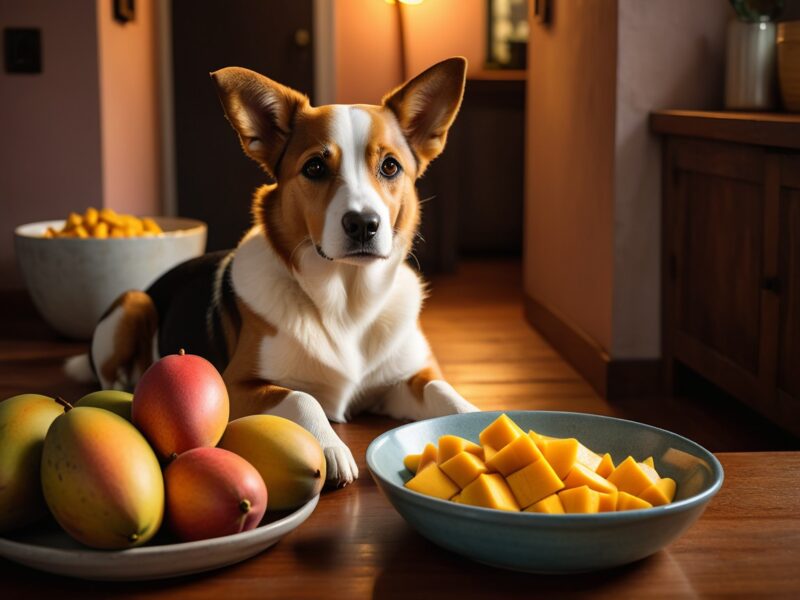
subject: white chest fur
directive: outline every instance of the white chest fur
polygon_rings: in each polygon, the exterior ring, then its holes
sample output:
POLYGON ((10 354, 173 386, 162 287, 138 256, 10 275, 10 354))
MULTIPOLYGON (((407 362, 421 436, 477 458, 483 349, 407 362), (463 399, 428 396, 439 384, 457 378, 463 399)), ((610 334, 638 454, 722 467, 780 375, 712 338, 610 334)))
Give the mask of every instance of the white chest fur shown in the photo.
POLYGON ((300 250, 299 271, 290 271, 272 249, 260 228, 251 229, 237 250, 232 267, 233 286, 238 296, 257 314, 277 329, 277 335, 263 337, 258 348, 258 376, 273 383, 314 395, 331 420, 344 421, 349 416, 356 401, 370 398, 377 391, 412 375, 425 366, 431 352, 417 324, 422 301, 422 290, 418 278, 403 261, 403 252, 398 248, 389 259, 358 266, 333 262, 323 259, 310 247, 300 250))

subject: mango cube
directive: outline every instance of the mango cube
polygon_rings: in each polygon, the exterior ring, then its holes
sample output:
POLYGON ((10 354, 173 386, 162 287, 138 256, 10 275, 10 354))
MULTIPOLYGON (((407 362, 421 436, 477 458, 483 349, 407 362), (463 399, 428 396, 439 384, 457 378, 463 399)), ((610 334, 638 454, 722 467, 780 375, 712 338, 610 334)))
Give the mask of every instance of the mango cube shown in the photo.
POLYGON ((463 451, 469 452, 483 459, 483 450, 479 445, 459 436, 451 435, 444 435, 439 438, 438 443, 438 456, 437 461, 440 465, 452 458, 459 453, 463 451))
POLYGON ((414 491, 441 499, 448 500, 454 496, 459 492, 459 487, 451 480, 447 476, 434 461, 424 467, 410 480, 404 485, 408 488, 414 491))
POLYGON ((599 493, 585 485, 580 487, 563 490, 558 494, 566 513, 595 513, 599 512, 599 493))
POLYGON ((525 512, 533 512, 551 514, 564 514, 564 508, 558 495, 556 494, 552 494, 525 509, 525 512))
POLYGON ((525 508, 554 493, 563 488, 564 484, 550 465, 546 460, 540 459, 509 475, 506 480, 520 506, 525 508))
POLYGON ((613 512, 617 510, 617 504, 619 492, 615 489, 614 491, 607 493, 598 492, 599 494, 599 505, 598 512, 613 512))
POLYGON ((478 436, 482 446, 490 445, 493 449, 499 451, 509 443, 524 433, 506 414, 501 414, 498 418, 483 430, 478 436))
POLYGON ((652 483, 656 483, 657 481, 661 479, 659 475, 655 469, 650 465, 645 462, 638 463, 640 468, 650 480, 652 483))
POLYGON ((676 488, 676 484, 674 480, 670 478, 662 478, 643 491, 639 496, 639 498, 648 502, 654 506, 658 506, 670 503, 674 498, 676 488))
POLYGON ((616 485, 620 492, 624 492, 636 496, 655 483, 643 469, 633 458, 629 456, 623 462, 619 464, 609 476, 608 481, 616 485))
POLYGON ((499 473, 481 475, 461 491, 459 503, 510 511, 519 511, 520 509, 507 483, 499 473))
POLYGON ((641 462, 646 465, 655 470, 655 466, 653 457, 649 456, 642 461, 641 462))
POLYGON ((404 457, 403 463, 406 469, 407 469, 413 473, 417 473, 421 457, 421 454, 409 454, 404 457))
POLYGON ((484 455, 484 461, 487 467, 492 473, 496 471, 488 464, 493 458, 496 454, 497 450, 485 443, 482 447, 484 455))
POLYGON ((489 467, 507 477, 513 473, 538 460, 542 457, 542 454, 532 439, 526 435, 521 435, 493 455, 489 462, 489 467))
POLYGON ((598 475, 592 470, 580 463, 576 463, 564 480, 565 488, 573 488, 585 485, 594 490, 603 493, 610 493, 617 490, 616 486, 604 478, 598 475))
POLYGON ((431 463, 437 463, 438 451, 435 445, 431 443, 427 443, 421 454, 417 469, 417 472, 421 471, 424 467, 431 463))
POLYGON ((553 468, 559 478, 564 479, 572 468, 577 459, 579 446, 579 442, 574 438, 568 438, 564 439, 545 439, 542 450, 544 456, 553 468))
POLYGON ((441 470, 462 489, 483 473, 487 472, 486 466, 478 457, 471 453, 466 451, 462 451, 440 465, 441 470))
POLYGON ((617 503, 617 511, 633 510, 637 509, 650 508, 653 506, 650 502, 641 499, 633 495, 623 491, 620 491, 617 503))
POLYGON ((578 451, 576 459, 576 462, 585 466, 589 469, 594 472, 602 461, 600 456, 579 442, 578 451))
POLYGON ((607 453, 603 455, 600 463, 596 469, 595 472, 602 477, 606 478, 612 473, 615 468, 611 455, 607 453))

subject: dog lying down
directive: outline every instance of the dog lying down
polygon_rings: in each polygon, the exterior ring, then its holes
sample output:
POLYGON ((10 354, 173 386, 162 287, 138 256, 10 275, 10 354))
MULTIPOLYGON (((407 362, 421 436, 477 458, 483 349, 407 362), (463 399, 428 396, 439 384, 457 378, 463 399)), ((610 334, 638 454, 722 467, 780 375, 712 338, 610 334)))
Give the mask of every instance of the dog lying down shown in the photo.
POLYGON ((96 378, 104 389, 132 389, 150 363, 183 347, 210 360, 222 372, 231 399, 231 418, 267 412, 296 421, 319 439, 324 451, 329 482, 343 486, 358 477, 357 463, 328 421, 343 422, 363 411, 413 420, 478 410, 445 381, 420 326, 419 316, 425 292, 419 277, 406 263, 421 216, 415 181, 444 149, 447 133, 459 109, 464 91, 466 60, 454 57, 435 65, 388 94, 379 105, 329 105, 312 108, 306 96, 245 68, 227 67, 211 74, 226 114, 248 156, 257 161, 276 183, 258 188, 252 202, 253 225, 235 250, 207 254, 173 268, 145 291, 130 290, 118 298, 95 327, 90 354, 69 359, 66 370, 77 379, 96 378))

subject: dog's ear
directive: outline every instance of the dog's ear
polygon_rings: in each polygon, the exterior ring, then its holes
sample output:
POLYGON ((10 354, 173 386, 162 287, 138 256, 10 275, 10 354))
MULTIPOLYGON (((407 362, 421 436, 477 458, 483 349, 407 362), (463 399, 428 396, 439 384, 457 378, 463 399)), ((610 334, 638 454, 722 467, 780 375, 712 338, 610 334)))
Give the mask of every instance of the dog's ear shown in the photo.
POLYGON ((250 70, 237 67, 229 67, 210 73, 227 117, 239 136, 242 147, 246 154, 261 164, 270 175, 275 177, 277 163, 282 154, 288 140, 294 116, 299 110, 308 105, 308 97, 250 70))
POLYGON ((464 57, 454 57, 438 63, 385 96, 381 102, 395 114, 406 137, 420 162, 420 174, 431 160, 437 157, 444 149, 448 131, 454 120, 461 104, 464 90, 467 62, 464 57))

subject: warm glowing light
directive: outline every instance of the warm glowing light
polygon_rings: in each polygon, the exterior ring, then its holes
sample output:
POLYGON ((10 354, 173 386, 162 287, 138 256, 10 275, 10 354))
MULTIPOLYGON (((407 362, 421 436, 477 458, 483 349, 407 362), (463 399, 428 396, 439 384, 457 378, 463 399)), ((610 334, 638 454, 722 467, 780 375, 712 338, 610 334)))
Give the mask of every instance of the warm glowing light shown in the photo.
MULTIPOLYGON (((400 4, 414 5, 422 4, 423 0, 400 0, 400 4)), ((385 0, 385 2, 391 4, 395 4, 395 0, 385 0)))

